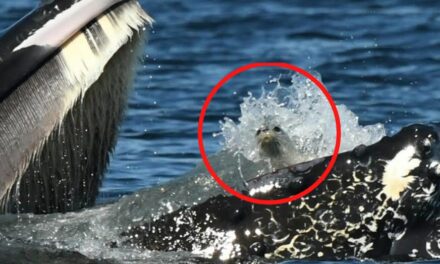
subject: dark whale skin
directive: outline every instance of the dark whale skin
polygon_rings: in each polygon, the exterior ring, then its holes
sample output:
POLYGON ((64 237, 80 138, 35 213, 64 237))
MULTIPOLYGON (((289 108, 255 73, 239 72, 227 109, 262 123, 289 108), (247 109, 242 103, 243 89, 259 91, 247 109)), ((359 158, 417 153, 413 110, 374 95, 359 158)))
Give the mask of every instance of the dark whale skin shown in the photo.
MULTIPOLYGON (((377 143, 370 146, 359 146, 351 151, 340 154, 335 165, 327 179, 315 190, 307 196, 291 203, 274 206, 255 205, 242 201, 235 197, 220 195, 211 198, 200 204, 190 207, 183 207, 169 214, 161 216, 147 223, 129 229, 121 235, 126 238, 125 245, 151 250, 170 251, 189 251, 209 258, 231 261, 245 260, 255 256, 276 259, 338 260, 355 258, 362 259, 393 259, 392 248, 398 243, 404 244, 411 242, 403 240, 419 222, 427 219, 427 211, 432 211, 438 196, 438 175, 434 160, 438 137, 436 125, 413 125, 404 128, 394 136, 384 138, 377 143), (402 188, 392 188, 396 182, 405 183, 408 179, 412 180, 402 188), (407 162, 395 165, 403 157, 409 158, 407 162), (425 195, 427 189, 431 190, 429 197, 425 195), (396 181, 388 181, 390 177, 396 177, 396 181), (408 175, 399 175, 402 171, 408 175), (403 168, 409 169, 408 173, 403 168)), ((329 162, 330 157, 296 165, 252 180, 251 185, 254 190, 246 190, 242 193, 252 193, 257 198, 274 199, 290 196, 303 190, 318 178, 329 162), (278 182, 278 187, 274 187, 267 192, 259 193, 254 189, 270 182, 278 182)), ((433 258, 428 255, 414 255, 404 251, 396 255, 396 259, 433 258)))

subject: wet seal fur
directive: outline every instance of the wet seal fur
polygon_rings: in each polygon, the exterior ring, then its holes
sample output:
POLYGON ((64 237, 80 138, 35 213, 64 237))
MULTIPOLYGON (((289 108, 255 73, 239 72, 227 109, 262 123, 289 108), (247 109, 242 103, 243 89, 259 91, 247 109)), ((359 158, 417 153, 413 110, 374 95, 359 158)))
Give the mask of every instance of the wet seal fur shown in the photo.
MULTIPOLYGON (((414 125, 404 128, 394 136, 386 137, 371 146, 359 146, 352 151, 340 154, 330 175, 316 190, 307 196, 288 204, 273 206, 254 205, 229 196, 219 195, 193 207, 184 207, 139 226, 129 228, 122 236, 126 238, 125 245, 143 249, 167 251, 184 250, 201 256, 227 261, 245 260, 253 256, 276 259, 338 260, 356 258, 408 260, 422 258, 429 259, 439 257, 431 252, 436 245, 429 246, 435 233, 433 228, 439 197, 440 168, 437 155, 439 140, 438 125, 414 125), (418 255, 405 247, 415 245, 414 236, 421 240, 419 252, 424 250, 425 254, 418 255), (430 224, 421 237, 417 237, 417 229, 421 222, 430 224)), ((324 170, 330 158, 329 157, 279 170, 272 174, 252 180, 249 194, 259 198, 272 199, 293 195, 309 186, 324 170)))

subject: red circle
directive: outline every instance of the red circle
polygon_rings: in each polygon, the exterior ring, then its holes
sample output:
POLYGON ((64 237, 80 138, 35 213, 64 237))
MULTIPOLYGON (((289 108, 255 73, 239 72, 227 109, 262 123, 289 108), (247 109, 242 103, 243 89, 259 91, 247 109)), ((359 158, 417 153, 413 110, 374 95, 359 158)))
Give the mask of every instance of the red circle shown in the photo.
POLYGON ((207 97, 202 107, 199 118, 198 127, 198 139, 199 149, 204 163, 211 176, 216 180, 218 184, 228 192, 238 198, 251 203, 266 205, 278 205, 294 201, 308 194, 318 187, 327 177, 335 163, 339 152, 341 140, 341 127, 339 113, 334 101, 324 85, 311 74, 303 69, 291 64, 280 62, 255 62, 240 67, 231 72, 216 84, 207 97), (336 141, 333 153, 327 167, 323 173, 313 184, 303 191, 297 194, 285 198, 273 200, 261 199, 254 198, 243 194, 233 189, 220 178, 212 167, 206 153, 203 141, 203 126, 206 112, 210 103, 214 96, 224 84, 237 75, 248 70, 261 67, 277 67, 291 70, 304 76, 310 80, 322 91, 330 105, 333 113, 336 125, 336 141))

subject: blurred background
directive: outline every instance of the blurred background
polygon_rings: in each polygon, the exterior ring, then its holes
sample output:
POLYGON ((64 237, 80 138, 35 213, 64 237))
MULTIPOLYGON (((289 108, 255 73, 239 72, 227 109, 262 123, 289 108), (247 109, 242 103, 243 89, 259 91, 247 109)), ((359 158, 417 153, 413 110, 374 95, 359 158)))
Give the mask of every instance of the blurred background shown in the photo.
MULTIPOLYGON (((389 134, 408 124, 437 121, 440 115, 438 83, 440 79, 440 1, 405 1, 389 0, 355 1, 342 0, 332 1, 280 0, 276 1, 222 0, 158 0, 154 1, 140 0, 142 5, 156 21, 141 61, 125 119, 120 132, 120 137, 100 194, 100 202, 108 202, 144 187, 155 185, 184 174, 200 161, 196 133, 198 115, 205 97, 216 83, 225 75, 239 66, 256 61, 281 61, 294 64, 308 70, 319 72, 324 83, 338 104, 344 104, 358 116, 361 124, 384 123, 389 134)), ((219 131, 219 121, 226 115, 235 118, 240 115, 239 108, 242 98, 249 90, 257 94, 262 86, 272 77, 288 73, 281 70, 268 69, 251 73, 233 81, 234 93, 221 89, 210 109, 210 115, 205 126, 205 142, 208 153, 214 153, 220 149, 219 140, 212 138, 212 134, 219 131)), ((4 29, 36 6, 37 0, 0 1, 0 27, 4 29)))

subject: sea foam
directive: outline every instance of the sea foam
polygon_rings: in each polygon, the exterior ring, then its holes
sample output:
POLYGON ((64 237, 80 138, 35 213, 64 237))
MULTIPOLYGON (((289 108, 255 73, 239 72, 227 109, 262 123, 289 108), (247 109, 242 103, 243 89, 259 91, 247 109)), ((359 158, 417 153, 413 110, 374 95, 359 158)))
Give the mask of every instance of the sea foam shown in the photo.
MULTIPOLYGON (((324 156, 331 155, 334 149, 336 135, 335 120, 329 104, 324 95, 313 82, 299 74, 287 76, 281 76, 271 79, 268 83, 272 85, 272 90, 264 87, 259 97, 254 96, 251 92, 244 98, 240 106, 241 115, 236 122, 227 117, 220 121, 221 134, 224 138, 223 147, 236 155, 240 154, 250 161, 258 162, 263 159, 259 154, 255 133, 264 123, 280 126, 288 135, 293 143, 299 157, 295 160, 305 161, 324 156)), ((359 118, 344 105, 337 105, 341 121, 342 136, 340 152, 348 151, 361 144, 370 145, 380 140, 386 133, 383 123, 364 126, 359 125, 359 118)), ((319 74, 313 73, 320 80, 319 74)))

